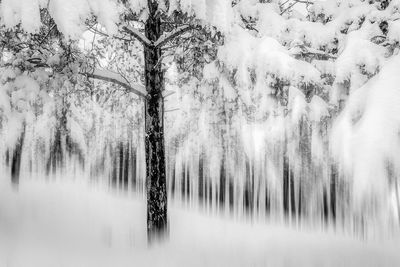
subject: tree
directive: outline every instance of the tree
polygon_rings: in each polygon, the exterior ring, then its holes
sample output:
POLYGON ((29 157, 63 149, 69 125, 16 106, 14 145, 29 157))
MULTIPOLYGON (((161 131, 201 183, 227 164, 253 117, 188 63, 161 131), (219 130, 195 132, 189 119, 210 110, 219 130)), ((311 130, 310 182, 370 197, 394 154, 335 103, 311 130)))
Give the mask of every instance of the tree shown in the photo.
MULTIPOLYGON (((117 10, 118 3, 111 1, 91 1, 87 3, 71 3, 51 2, 47 5, 42 1, 32 3, 28 10, 26 6, 11 5, 7 2, 3 2, 1 8, 3 22, 9 28, 14 27, 34 33, 44 24, 48 31, 47 35, 42 35, 43 40, 36 43, 40 48, 49 37, 54 28, 62 45, 64 38, 78 38, 83 24, 91 29, 93 25, 91 19, 82 23, 82 18, 88 18, 92 15, 96 16, 99 23, 106 27, 115 38, 122 39, 127 35, 135 38, 142 43, 144 52, 144 69, 145 90, 131 85, 120 75, 112 74, 106 71, 95 70, 89 73, 80 72, 89 77, 114 83, 127 89, 143 98, 145 102, 145 125, 147 192, 148 236, 150 241, 159 237, 166 235, 168 227, 164 140, 164 105, 163 101, 164 79, 162 67, 162 47, 178 36, 197 28, 196 16, 202 15, 203 20, 207 15, 216 16, 209 11, 224 2, 217 2, 208 7, 204 1, 198 5, 175 1, 163 1, 148 0, 139 2, 121 1, 124 10, 119 14, 117 10), (62 10, 70 13, 72 23, 64 21, 62 10), (144 34, 136 26, 144 23, 144 34), (74 4, 78 6, 77 10, 73 10, 74 4), (16 15, 10 17, 10 12, 16 15), (23 12, 31 12, 27 15, 23 12), (169 31, 164 34, 165 29, 169 31)), ((36 67, 48 66, 44 61, 34 60, 36 67)), ((100 30, 99 34, 108 35, 100 30)), ((213 24, 213 18, 207 22, 213 24)), ((133 39, 126 39, 128 43, 133 39)))

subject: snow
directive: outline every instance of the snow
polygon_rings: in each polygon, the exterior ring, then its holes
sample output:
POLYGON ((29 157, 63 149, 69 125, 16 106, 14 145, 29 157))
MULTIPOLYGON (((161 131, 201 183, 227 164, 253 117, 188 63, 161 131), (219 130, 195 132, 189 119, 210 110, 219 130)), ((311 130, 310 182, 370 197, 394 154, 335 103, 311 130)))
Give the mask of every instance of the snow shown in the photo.
POLYGON ((310 64, 304 61, 297 60, 291 56, 289 51, 276 40, 269 37, 258 38, 254 37, 244 30, 236 26, 235 32, 218 51, 218 59, 232 69, 237 69, 237 81, 245 87, 249 82, 249 70, 254 69, 258 77, 263 77, 269 74, 287 80, 291 80, 295 83, 302 82, 313 82, 318 83, 320 79, 320 72, 310 64))
POLYGON ((400 147, 400 141, 398 135, 400 128, 400 122, 398 117, 400 104, 399 86, 400 82, 398 72, 400 65, 400 57, 396 56, 384 65, 380 73, 365 85, 351 94, 345 109, 336 121, 331 139, 333 143, 332 147, 340 162, 345 166, 348 173, 352 173, 354 178, 355 198, 359 200, 367 194, 375 194, 379 196, 385 195, 388 190, 389 181, 388 172, 388 164, 393 164, 395 175, 399 172, 399 156, 397 152, 400 147))
POLYGON ((315 95, 311 100, 310 105, 309 103, 310 109, 310 116, 311 121, 318 122, 322 121, 320 120, 329 116, 328 104, 320 97, 315 95))
POLYGON ((10 28, 16 26, 20 21, 23 28, 28 32, 33 32, 37 31, 40 26, 40 12, 39 7, 44 5, 45 1, 41 0, 5 0, 0 3, 0 22, 6 26, 10 28))
POLYGON ((306 229, 294 229, 263 222, 234 221, 223 217, 211 217, 182 208, 177 208, 174 204, 170 204, 170 240, 147 248, 145 234, 145 208, 142 199, 110 191, 104 188, 64 177, 64 179, 49 182, 28 180, 22 183, 16 191, 3 177, 0 188, 0 265, 17 267, 22 266, 162 266, 230 266, 353 266, 397 266, 400 262, 398 251, 400 247, 400 240, 354 240, 342 234, 306 229))
POLYGON ((306 111, 307 103, 305 99, 305 96, 299 89, 292 86, 292 87, 289 88, 289 99, 288 106, 291 110, 292 124, 296 124, 301 120, 302 116, 306 114, 306 111))
POLYGON ((99 22, 106 28, 109 33, 115 33, 118 20, 118 7, 116 2, 112 0, 71 0, 67 1, 59 0, 53 0, 49 2, 45 0, 4 0, 0 5, 0 22, 8 28, 12 28, 20 22, 23 29, 28 32, 37 32, 41 26, 40 15, 40 9, 48 6, 50 14, 57 25, 59 30, 68 37, 77 38, 83 33, 85 20, 92 15, 97 16, 99 22))
POLYGON ((29 33, 36 33, 41 25, 38 12, 48 4, 49 12, 78 60, 61 70, 66 59, 56 40, 39 51, 31 51, 29 44, 37 39, 26 33, 18 33, 19 38, 5 41, 0 64, 0 171, 4 173, 0 187, 0 265, 25 266, 31 262, 43 265, 142 265, 315 266, 367 266, 398 265, 400 204, 399 200, 400 142, 399 48, 400 32, 398 23, 400 2, 393 0, 385 10, 381 10, 380 3, 360 0, 338 0, 316 1, 308 6, 308 17, 299 14, 306 4, 293 11, 282 11, 293 2, 244 0, 234 4, 226 0, 187 0, 159 1, 159 12, 181 11, 191 18, 182 26, 170 27, 154 45, 163 45, 168 38, 199 24, 212 36, 205 44, 186 51, 187 42, 202 42, 202 31, 190 30, 184 34, 189 39, 165 54, 161 69, 166 70, 165 110, 166 161, 171 222, 171 240, 148 250, 146 245, 144 200, 145 180, 144 124, 143 49, 139 42, 126 42, 112 37, 127 38, 129 30, 145 44, 152 45, 139 30, 148 15, 147 0, 130 0, 126 4, 113 0, 31 0, 3 0, 0 5, 0 29, 12 36, 18 24, 29 33), (13 153, 23 132, 20 185, 12 189, 9 184, 11 168, 1 164, 15 160, 13 153), (63 132, 61 143, 64 161, 54 177, 42 176, 53 162, 50 156, 58 132, 63 132), (73 49, 81 49, 82 54, 106 67, 87 73, 77 67, 85 60, 73 49), (98 19, 99 36, 85 29, 93 15, 98 19), (132 15, 131 10, 139 18, 134 22, 119 21, 125 14, 132 15), (28 62, 36 57, 50 66, 42 68, 28 62), (74 142, 76 151, 67 151, 65 139, 74 142), (379 27, 383 21, 388 23, 387 34, 379 27), (84 76, 103 80, 91 83, 84 76), (79 45, 69 39, 79 39, 86 32, 79 45), (129 188, 128 193, 116 190, 125 186, 129 188))
POLYGON ((170 0, 169 14, 176 10, 187 14, 190 16, 195 16, 202 24, 207 25, 213 26, 222 32, 229 32, 231 25, 233 22, 233 14, 230 1, 224 0, 170 0))
POLYGON ((89 18, 91 14, 97 15, 100 23, 104 25, 109 33, 114 33, 116 29, 116 25, 118 17, 117 9, 115 4, 108 0, 105 1, 93 0, 82 1, 78 0, 65 1, 61 0, 55 0, 50 2, 49 7, 49 11, 60 31, 69 37, 76 38, 80 37, 84 30, 84 19, 89 18))
MULTIPOLYGON (((350 79, 350 77, 356 75, 360 72, 359 68, 361 67, 365 72, 375 74, 381 65, 385 54, 385 49, 382 47, 372 43, 368 39, 372 38, 378 32, 377 25, 365 23, 363 27, 360 30, 351 32, 347 35, 346 44, 336 62, 336 81, 339 82, 350 79)), ((356 83, 351 86, 356 89, 364 83, 356 83)))

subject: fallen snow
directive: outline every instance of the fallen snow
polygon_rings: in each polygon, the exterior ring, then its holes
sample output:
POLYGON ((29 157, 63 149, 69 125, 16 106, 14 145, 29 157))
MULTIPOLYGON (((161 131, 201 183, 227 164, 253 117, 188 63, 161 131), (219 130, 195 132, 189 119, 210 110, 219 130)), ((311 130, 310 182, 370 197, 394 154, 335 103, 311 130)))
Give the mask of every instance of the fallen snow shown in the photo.
POLYGON ((211 217, 182 208, 170 207, 170 241, 148 248, 146 244, 145 229, 145 208, 143 200, 82 182, 71 182, 70 178, 62 181, 47 183, 43 181, 24 181, 17 190, 12 188, 6 179, 1 179, 0 186, 0 266, 97 266, 278 266, 400 266, 400 240, 360 241, 338 234, 305 230, 300 231, 290 228, 263 223, 236 222, 231 219, 211 217))

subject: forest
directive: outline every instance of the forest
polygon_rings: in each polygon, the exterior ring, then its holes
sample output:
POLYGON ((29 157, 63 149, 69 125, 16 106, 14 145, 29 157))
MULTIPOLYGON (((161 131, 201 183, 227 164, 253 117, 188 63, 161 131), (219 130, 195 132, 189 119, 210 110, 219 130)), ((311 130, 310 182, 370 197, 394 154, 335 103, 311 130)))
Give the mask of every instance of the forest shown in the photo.
POLYGON ((400 0, 0 0, 0 266, 307 266, 400 266, 400 90, 400 0))

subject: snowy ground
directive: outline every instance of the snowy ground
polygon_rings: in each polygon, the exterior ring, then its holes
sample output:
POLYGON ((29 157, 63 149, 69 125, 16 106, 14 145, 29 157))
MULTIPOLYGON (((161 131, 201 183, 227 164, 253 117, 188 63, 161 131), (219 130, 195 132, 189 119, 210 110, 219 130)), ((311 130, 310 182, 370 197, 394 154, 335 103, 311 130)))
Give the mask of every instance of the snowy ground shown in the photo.
POLYGON ((211 218, 201 214, 175 208, 170 208, 171 220, 170 241, 147 249, 145 234, 145 208, 142 201, 130 197, 118 196, 100 188, 89 187, 85 184, 65 183, 23 182, 17 191, 12 189, 7 183, 0 182, 0 267, 8 267, 21 266, 25 267, 86 266, 255 266, 289 267, 312 266, 400 266, 400 241, 397 237, 390 241, 363 242, 335 234, 295 230, 277 226, 233 222, 227 219, 211 218))

